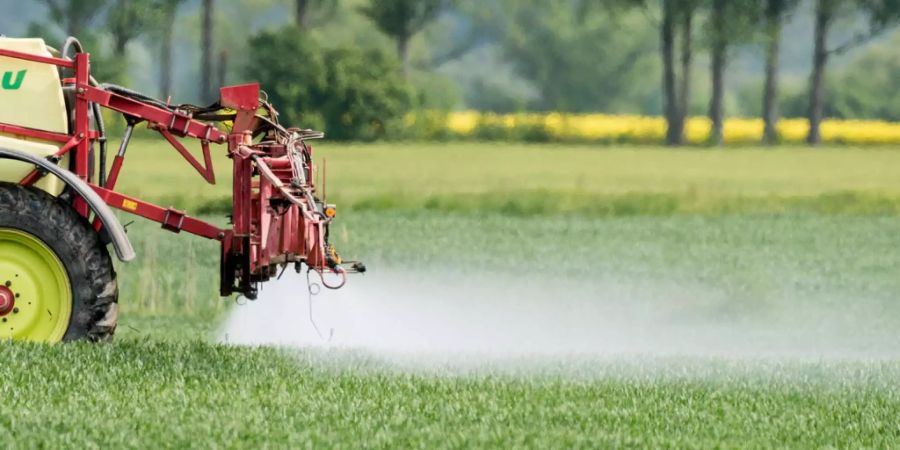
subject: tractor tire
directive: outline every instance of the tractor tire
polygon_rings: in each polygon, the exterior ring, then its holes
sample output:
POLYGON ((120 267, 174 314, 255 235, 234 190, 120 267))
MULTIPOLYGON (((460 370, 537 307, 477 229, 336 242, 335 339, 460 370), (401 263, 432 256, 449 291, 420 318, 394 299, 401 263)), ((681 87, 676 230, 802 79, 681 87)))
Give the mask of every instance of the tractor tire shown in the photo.
POLYGON ((80 216, 70 204, 39 189, 10 183, 0 183, 0 339, 52 342, 86 340, 97 342, 111 340, 116 328, 118 317, 118 292, 116 276, 108 250, 86 219, 80 216), (4 300, 11 300, 15 306, 7 304, 4 300))

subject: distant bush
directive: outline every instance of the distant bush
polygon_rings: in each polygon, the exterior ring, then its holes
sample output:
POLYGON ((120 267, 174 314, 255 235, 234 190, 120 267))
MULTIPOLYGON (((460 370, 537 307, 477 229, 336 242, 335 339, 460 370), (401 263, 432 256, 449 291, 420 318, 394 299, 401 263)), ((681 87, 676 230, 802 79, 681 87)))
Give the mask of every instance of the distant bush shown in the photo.
POLYGON ((395 122, 401 121, 411 108, 413 101, 411 89, 400 75, 399 64, 393 56, 378 49, 361 49, 354 47, 326 48, 318 44, 314 38, 292 26, 275 31, 264 31, 250 40, 251 56, 246 76, 259 82, 271 101, 281 114, 281 121, 286 125, 322 129, 330 139, 347 140, 369 140, 383 137, 395 122))

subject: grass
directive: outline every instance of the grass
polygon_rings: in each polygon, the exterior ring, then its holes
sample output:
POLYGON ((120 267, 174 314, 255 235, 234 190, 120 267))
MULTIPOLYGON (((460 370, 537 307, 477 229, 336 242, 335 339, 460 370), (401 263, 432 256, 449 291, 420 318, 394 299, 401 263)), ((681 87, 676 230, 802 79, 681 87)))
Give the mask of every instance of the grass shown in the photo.
MULTIPOLYGON (((900 151, 888 148, 868 149, 842 147, 810 149, 792 147, 776 148, 732 148, 726 150, 608 147, 470 143, 440 144, 389 144, 351 145, 326 143, 316 148, 317 156, 327 159, 329 196, 347 210, 422 210, 475 212, 487 210, 526 216, 557 213, 575 213, 591 216, 750 213, 894 214, 900 212, 900 151)), ((176 153, 155 141, 137 140, 128 155, 121 183, 122 190, 146 199, 205 212, 222 212, 229 206, 229 161, 218 150, 219 185, 209 188, 176 153)))
MULTIPOLYGON (((521 371, 490 367, 460 374, 452 365, 406 371, 366 351, 326 351, 228 347, 209 343, 232 300, 216 298, 217 268, 216 243, 184 235, 173 235, 141 220, 128 227, 140 259, 120 269, 122 316, 118 341, 108 346, 0 344, 0 443, 5 447, 190 447, 554 448, 623 446, 669 448, 750 447, 847 447, 888 448, 900 446, 900 399, 898 359, 900 336, 900 277, 900 226, 892 205, 900 190, 900 151, 863 149, 685 150, 454 144, 455 145, 326 146, 332 195, 345 206, 331 234, 344 253, 368 261, 372 278, 391 270, 442 271, 461 278, 472 272, 541 274, 555 302, 586 280, 659 288, 662 300, 677 293, 684 301, 653 312, 690 323, 761 324, 800 329, 799 336, 854 340, 844 345, 881 356, 874 360, 817 361, 684 358, 525 360, 521 371), (540 192, 558 192, 584 201, 560 206, 540 192), (537 202, 534 208, 502 208, 519 195, 537 202), (630 200, 611 212, 589 209, 610 201, 630 200), (674 199, 677 207, 656 207, 653 198, 674 199), (691 286, 705 286, 707 294, 697 296, 691 286), (799 198, 813 207, 791 206, 799 198)), ((124 190, 166 203, 211 211, 229 183, 206 190, 174 152, 137 142, 122 178, 124 190), (166 161, 149 158, 153 151, 169 152, 166 161)), ((221 213, 204 217, 221 222, 221 213)))
POLYGON ((153 447, 178 448, 204 446, 227 448, 267 447, 426 448, 589 448, 623 446, 682 448, 737 447, 850 447, 891 448, 900 440, 897 378, 900 368, 896 363, 739 366, 724 362, 670 362, 662 369, 631 363, 597 361, 592 370, 605 376, 580 380, 541 375, 456 377, 391 373, 363 355, 307 354, 301 358, 271 349, 239 349, 193 343, 168 344, 125 342, 112 346, 1 346, 0 359, 17 362, 1 366, 0 440, 26 447, 153 447), (334 365, 341 358, 352 359, 352 365, 334 365))
MULTIPOLYGON (((367 211, 344 215, 334 230, 334 242, 346 256, 365 260, 374 276, 396 270, 408 270, 411 276, 427 271, 443 271, 458 277, 485 272, 510 275, 539 274, 551 291, 570 284, 577 290, 584 279, 652 288, 668 286, 697 296, 674 313, 701 321, 723 320, 735 316, 760 323, 782 320, 786 308, 808 308, 804 316, 826 308, 839 311, 845 322, 833 324, 835 334, 885 342, 898 336, 900 328, 900 279, 896 275, 900 253, 884 249, 900 248, 900 222, 891 217, 805 216, 718 216, 626 217, 595 219, 576 216, 544 218, 426 212, 419 213, 367 211)), ((214 243, 180 235, 173 235, 143 221, 131 227, 140 260, 120 271, 124 337, 190 336, 202 338, 215 329, 200 325, 215 322, 232 306, 232 300, 218 298, 215 287, 218 278, 214 243)))

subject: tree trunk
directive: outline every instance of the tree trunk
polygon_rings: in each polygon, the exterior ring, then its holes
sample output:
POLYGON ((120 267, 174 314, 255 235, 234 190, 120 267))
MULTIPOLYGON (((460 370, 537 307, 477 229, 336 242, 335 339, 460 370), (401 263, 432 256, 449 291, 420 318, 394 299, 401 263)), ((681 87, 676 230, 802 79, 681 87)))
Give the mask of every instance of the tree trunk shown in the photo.
POLYGON ((810 83, 810 92, 808 117, 809 123, 809 133, 806 141, 811 145, 818 145, 821 141, 820 125, 824 114, 825 90, 825 74, 829 53, 827 47, 827 36, 831 24, 832 14, 829 0, 818 0, 815 15, 814 50, 813 65, 810 83))
POLYGON ((69 24, 65 27, 69 29, 65 32, 70 36, 79 36, 81 33, 81 24, 79 24, 77 19, 73 18, 69 18, 69 24))
POLYGON ((402 66, 402 72, 404 79, 408 81, 410 73, 409 50, 408 46, 409 46, 410 36, 400 36, 397 40, 398 54, 400 58, 402 66))
POLYGON ((681 50, 681 71, 680 90, 678 99, 679 103, 678 109, 677 128, 679 130, 678 143, 680 145, 685 143, 685 136, 684 129, 689 115, 692 60, 693 53, 692 42, 692 11, 683 11, 681 50))
POLYGON ((222 50, 219 54, 218 64, 217 69, 217 87, 221 87, 226 86, 227 73, 228 59, 228 54, 227 50, 222 50))
POLYGON ((674 54, 675 27, 674 22, 675 9, 671 0, 662 0, 663 17, 660 36, 661 40, 660 48, 663 66, 663 75, 662 86, 664 98, 663 103, 664 114, 667 121, 666 144, 672 146, 680 145, 680 138, 683 134, 683 124, 679 123, 678 103, 676 92, 676 80, 674 54))
POLYGON ((202 7, 201 54, 201 94, 203 102, 209 102, 213 100, 213 95, 211 85, 213 74, 212 60, 213 46, 212 40, 213 38, 213 20, 214 0, 203 0, 202 7))
POLYGON ((307 29, 308 25, 308 13, 310 0, 295 0, 295 25, 302 30, 307 29))
POLYGON ((709 139, 711 145, 721 146, 724 142, 724 106, 723 102, 724 90, 724 70, 726 62, 726 49, 724 45, 718 44, 713 49, 711 61, 712 83, 712 91, 709 112, 709 118, 711 122, 711 129, 709 139))
POLYGON ((122 23, 114 26, 112 31, 113 45, 113 53, 117 60, 124 61, 125 52, 127 44, 132 34, 124 27, 130 22, 131 10, 130 0, 120 0, 112 5, 113 8, 120 8, 121 11, 124 11, 123 15, 121 19, 122 23))
POLYGON ((120 61, 124 58, 125 54, 125 50, 128 42, 124 39, 115 39, 113 51, 114 56, 120 61))
POLYGON ((725 25, 725 0, 713 0, 712 20, 713 32, 711 54, 711 67, 712 91, 709 109, 709 116, 712 126, 709 138, 710 144, 720 146, 724 143, 724 106, 723 102, 724 92, 724 73, 727 60, 727 39, 725 25))
POLYGON ((174 24, 176 16, 176 8, 170 7, 165 13, 163 29, 163 34, 161 38, 160 72, 159 87, 162 98, 167 98, 173 94, 172 89, 173 66, 172 61, 172 36, 174 32, 174 24))
POLYGON ((782 17, 780 8, 778 8, 779 0, 769 0, 766 15, 766 35, 767 41, 765 71, 765 81, 762 112, 764 123, 764 130, 763 143, 771 145, 777 143, 779 139, 777 127, 779 119, 778 102, 779 60, 782 26, 782 17))
POLYGON ((66 28, 67 28, 66 32, 69 36, 73 36, 78 37, 80 34, 81 26, 79 18, 76 14, 70 14, 67 20, 66 28))

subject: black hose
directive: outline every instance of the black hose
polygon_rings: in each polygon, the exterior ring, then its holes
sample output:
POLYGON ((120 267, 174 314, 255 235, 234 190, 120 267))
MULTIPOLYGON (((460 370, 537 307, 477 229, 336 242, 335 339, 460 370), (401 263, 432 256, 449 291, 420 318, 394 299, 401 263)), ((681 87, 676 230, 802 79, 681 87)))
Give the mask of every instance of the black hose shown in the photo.
POLYGON ((65 41, 60 54, 62 58, 66 58, 71 47, 75 47, 76 52, 83 52, 83 48, 79 40, 73 36, 69 36, 65 41))
POLYGON ((191 114, 195 117, 199 119, 201 115, 208 115, 216 112, 222 109, 218 101, 207 106, 200 106, 189 104, 170 105, 147 95, 129 88, 113 84, 105 83, 100 86, 106 90, 113 93, 149 104, 170 111, 180 110, 191 114))
POLYGON ((168 110, 172 110, 172 107, 159 100, 155 99, 151 97, 131 89, 116 85, 107 83, 102 84, 102 88, 106 90, 122 96, 130 98, 168 110))
MULTIPOLYGON (((107 176, 107 140, 105 124, 99 105, 95 103, 91 103, 90 105, 94 115, 99 137, 98 137, 100 153, 99 158, 99 185, 106 188, 107 176)), ((171 106, 153 98, 133 90, 119 86, 110 84, 103 84, 101 87, 112 92, 128 97, 168 110, 172 110, 171 106)), ((66 58, 70 50, 74 48, 76 52, 83 53, 83 46, 77 38, 70 36, 65 40, 61 53, 61 57, 66 58)), ((218 105, 211 105, 210 107, 204 108, 195 108, 200 112, 211 112, 218 109, 218 105)), ((91 77, 90 84, 96 86, 100 86, 98 82, 91 77)))
MULTIPOLYGON (((99 171, 99 183, 101 187, 105 187, 107 174, 106 175, 107 139, 105 125, 99 105, 91 102, 90 106, 94 116, 97 127, 100 152, 99 171)), ((60 55, 63 58, 67 58, 70 50, 73 48, 77 53, 83 53, 83 47, 79 40, 72 36, 68 36, 64 43, 60 55)), ((91 76, 90 83, 95 86, 99 84, 91 76)))
POLYGON ((92 110, 93 110, 99 134, 99 148, 100 152, 99 159, 99 185, 105 188, 107 179, 106 165, 107 163, 107 139, 105 126, 100 107, 97 103, 91 103, 92 110))

